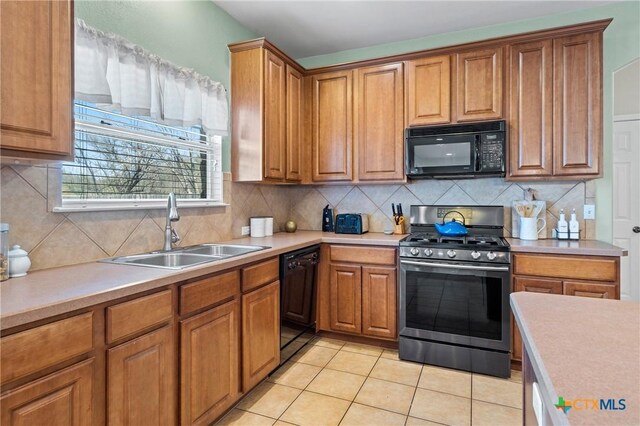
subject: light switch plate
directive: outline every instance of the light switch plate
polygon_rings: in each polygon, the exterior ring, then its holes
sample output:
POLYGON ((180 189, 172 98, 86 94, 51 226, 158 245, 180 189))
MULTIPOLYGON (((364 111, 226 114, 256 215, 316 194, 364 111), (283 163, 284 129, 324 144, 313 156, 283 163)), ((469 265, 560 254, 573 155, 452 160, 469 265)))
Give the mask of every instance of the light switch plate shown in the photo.
POLYGON ((595 205, 589 204, 588 205, 584 205, 584 210, 583 215, 584 219, 591 219, 591 220, 595 219, 595 205))
POLYGON ((246 236, 250 235, 250 226, 243 226, 241 229, 241 234, 242 236, 246 236))

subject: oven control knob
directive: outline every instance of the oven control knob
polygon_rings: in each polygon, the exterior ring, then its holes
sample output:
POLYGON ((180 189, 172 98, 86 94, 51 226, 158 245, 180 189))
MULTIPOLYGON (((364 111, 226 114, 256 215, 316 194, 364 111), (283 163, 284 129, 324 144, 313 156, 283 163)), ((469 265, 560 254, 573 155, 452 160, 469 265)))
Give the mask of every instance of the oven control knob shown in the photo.
POLYGON ((471 257, 475 260, 476 260, 481 257, 481 253, 477 251, 473 251, 471 254, 471 257))
POLYGON ((447 252, 447 256, 450 258, 455 258, 456 256, 456 252, 453 250, 448 250, 447 252))
POLYGON ((433 250, 429 248, 426 248, 424 251, 424 255, 427 257, 431 257, 433 254, 433 250))
POLYGON ((489 260, 493 260, 496 259, 497 256, 496 253, 492 252, 488 252, 490 253, 487 253, 487 257, 489 260))
POLYGON ((419 254, 420 250, 418 248, 414 247, 415 248, 411 248, 410 252, 413 256, 417 256, 419 254))

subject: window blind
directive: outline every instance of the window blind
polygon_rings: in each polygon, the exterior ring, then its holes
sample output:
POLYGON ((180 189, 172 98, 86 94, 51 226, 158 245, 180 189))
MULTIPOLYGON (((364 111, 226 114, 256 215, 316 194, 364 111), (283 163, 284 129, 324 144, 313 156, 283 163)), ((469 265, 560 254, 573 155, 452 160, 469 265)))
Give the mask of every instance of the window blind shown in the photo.
POLYGON ((179 199, 198 199, 222 202, 221 137, 207 135, 199 127, 183 128, 168 126, 140 118, 127 116, 99 109, 85 102, 75 102, 75 162, 64 164, 62 172, 62 201, 88 200, 152 200, 165 199, 169 192, 174 192, 179 199))

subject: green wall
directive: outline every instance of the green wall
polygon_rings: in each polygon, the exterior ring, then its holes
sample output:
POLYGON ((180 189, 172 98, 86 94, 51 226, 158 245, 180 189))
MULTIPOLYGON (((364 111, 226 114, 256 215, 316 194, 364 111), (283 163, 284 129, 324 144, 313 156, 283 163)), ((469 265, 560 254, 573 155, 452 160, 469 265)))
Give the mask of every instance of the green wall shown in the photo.
MULTIPOLYGON (((222 83, 226 89, 230 90, 229 54, 227 44, 234 42, 255 38, 256 34, 246 28, 212 2, 207 0, 195 1, 89 1, 75 0, 75 16, 84 20, 87 24, 103 31, 115 33, 178 65, 194 69, 200 73, 222 83)), ((230 171, 230 145, 227 137, 223 142, 223 171, 230 171)))
POLYGON ((612 116, 613 84, 612 73, 640 56, 640 2, 632 0, 570 13, 559 14, 547 17, 520 21, 451 33, 438 35, 358 49, 348 50, 330 54, 298 59, 303 66, 310 68, 413 51, 433 48, 542 29, 608 18, 614 18, 604 34, 604 77, 603 82, 604 100, 604 176, 596 182, 597 205, 596 210, 596 231, 598 239, 611 242, 612 238, 613 207, 612 192, 612 116))

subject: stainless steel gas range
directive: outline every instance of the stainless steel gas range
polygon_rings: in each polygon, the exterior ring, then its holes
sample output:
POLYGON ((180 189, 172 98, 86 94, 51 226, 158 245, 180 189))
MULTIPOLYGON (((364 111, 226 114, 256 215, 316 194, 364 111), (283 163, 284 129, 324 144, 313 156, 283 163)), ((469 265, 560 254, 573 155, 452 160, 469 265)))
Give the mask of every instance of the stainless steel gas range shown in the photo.
POLYGON ((445 206, 413 205, 410 212, 411 234, 400 243, 399 355, 402 359, 502 377, 510 377, 510 339, 511 333, 509 301, 510 287, 510 246, 504 238, 504 210, 502 206, 445 206), (435 228, 435 223, 443 223, 443 219, 463 221, 469 233, 462 237, 450 237, 439 235, 435 228))

